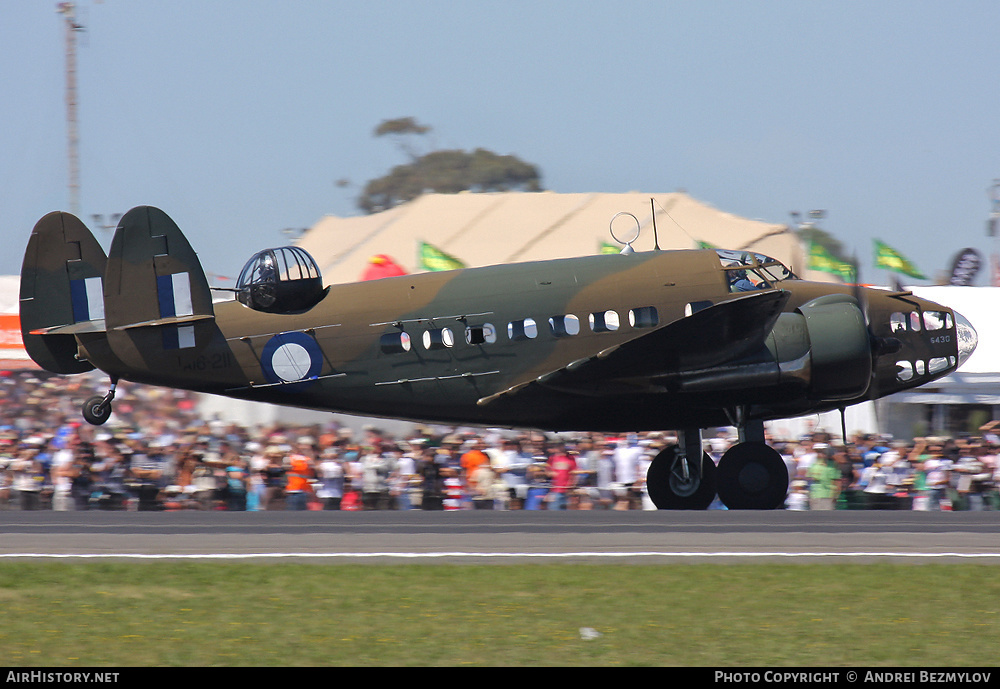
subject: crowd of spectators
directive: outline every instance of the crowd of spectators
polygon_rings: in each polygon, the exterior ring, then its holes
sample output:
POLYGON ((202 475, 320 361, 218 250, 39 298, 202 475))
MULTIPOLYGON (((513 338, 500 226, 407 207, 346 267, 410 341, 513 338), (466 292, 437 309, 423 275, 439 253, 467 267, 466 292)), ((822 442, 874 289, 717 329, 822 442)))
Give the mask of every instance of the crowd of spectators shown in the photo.
MULTIPOLYGON (((92 427, 80 418, 80 403, 101 387, 101 380, 87 376, 60 378, 34 372, 0 372, 0 509, 238 510, 487 509, 654 509, 644 489, 645 471, 655 454, 677 440, 672 433, 612 434, 583 433, 559 435, 501 430, 443 428, 417 425, 395 438, 371 425, 357 431, 334 424, 302 426, 279 424, 249 427, 199 417, 194 394, 133 384, 121 387, 108 425, 92 427)), ((991 422, 968 438, 919 438, 910 443, 876 436, 856 435, 846 447, 836 438, 819 430, 797 439, 768 439, 785 460, 790 479, 786 509, 1000 510, 1000 437, 994 432, 1000 422, 991 422)), ((705 449, 716 462, 735 441, 733 429, 720 429, 713 435, 706 433, 705 449)))

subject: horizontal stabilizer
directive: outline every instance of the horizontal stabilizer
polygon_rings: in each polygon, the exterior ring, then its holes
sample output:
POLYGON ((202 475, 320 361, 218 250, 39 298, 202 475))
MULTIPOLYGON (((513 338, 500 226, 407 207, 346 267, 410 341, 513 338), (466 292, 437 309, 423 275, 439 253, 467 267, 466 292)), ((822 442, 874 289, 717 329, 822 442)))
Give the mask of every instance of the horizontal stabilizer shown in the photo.
POLYGON ((161 326, 169 326, 192 323, 200 321, 209 321, 214 320, 214 315, 203 314, 201 315, 196 315, 180 316, 156 319, 148 321, 117 326, 114 329, 118 331, 137 328, 161 326))
POLYGON ((93 235, 79 219, 69 213, 51 212, 38 221, 31 234, 22 265, 20 287, 20 320, 24 345, 31 358, 42 368, 60 374, 85 372, 94 369, 91 364, 78 358, 78 343, 74 335, 84 332, 98 332, 103 331, 104 305, 102 280, 106 261, 105 253, 93 235))
POLYGON ((101 320, 88 321, 69 325, 57 326, 37 329, 30 332, 31 335, 68 335, 87 334, 102 333, 106 332, 105 322, 102 318, 101 320))
POLYGON ((597 353, 592 357, 571 362, 564 367, 520 382, 504 390, 479 400, 478 405, 489 404, 498 399, 516 394, 531 384, 538 384, 582 395, 619 394, 624 388, 639 391, 649 386, 655 377, 706 368, 737 360, 763 344, 789 297, 789 293, 780 289, 749 293, 717 304, 597 353))

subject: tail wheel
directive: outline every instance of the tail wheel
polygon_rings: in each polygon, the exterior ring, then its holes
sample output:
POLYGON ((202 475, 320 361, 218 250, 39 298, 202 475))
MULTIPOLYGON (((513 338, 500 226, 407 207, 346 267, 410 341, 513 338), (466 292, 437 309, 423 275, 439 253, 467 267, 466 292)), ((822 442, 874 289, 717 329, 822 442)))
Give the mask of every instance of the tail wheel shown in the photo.
POLYGON ((652 461, 646 474, 646 487, 650 498, 658 509, 691 510, 706 510, 715 497, 715 479, 716 467, 708 453, 703 453, 701 471, 695 472, 685 466, 687 459, 677 451, 676 446, 669 446, 658 454, 652 461))
POLYGON ((776 509, 782 506, 786 498, 789 481, 787 469, 779 453, 762 442, 745 442, 734 446, 724 454, 718 465, 716 478, 719 497, 729 509, 776 509))
POLYGON ((103 396, 98 395, 90 398, 85 402, 82 408, 82 413, 86 421, 93 425, 103 425, 109 418, 112 411, 111 403, 103 396))

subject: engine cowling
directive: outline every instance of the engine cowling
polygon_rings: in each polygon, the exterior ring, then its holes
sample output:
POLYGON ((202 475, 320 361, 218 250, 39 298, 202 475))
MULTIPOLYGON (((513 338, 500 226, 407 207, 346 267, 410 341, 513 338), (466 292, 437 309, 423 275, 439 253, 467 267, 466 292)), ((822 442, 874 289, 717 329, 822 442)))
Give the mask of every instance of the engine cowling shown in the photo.
POLYGON ((809 389, 812 396, 824 399, 850 399, 859 397, 867 391, 871 381, 872 369, 871 341, 864 315, 853 297, 836 294, 821 297, 806 303, 797 310, 804 320, 809 341, 811 370, 809 381, 809 389))

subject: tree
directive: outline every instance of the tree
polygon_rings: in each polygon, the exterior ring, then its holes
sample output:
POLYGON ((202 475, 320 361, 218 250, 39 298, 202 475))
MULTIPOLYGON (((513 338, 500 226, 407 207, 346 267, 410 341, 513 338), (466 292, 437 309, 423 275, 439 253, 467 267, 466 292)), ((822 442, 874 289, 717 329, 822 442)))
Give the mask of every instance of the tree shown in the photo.
MULTIPOLYGON (((499 155, 482 147, 470 152, 462 150, 437 150, 418 156, 408 144, 401 140, 397 143, 410 159, 408 163, 396 166, 388 174, 368 182, 358 200, 358 206, 368 214, 388 209, 428 192, 455 193, 466 190, 480 192, 517 190, 538 191, 542 188, 538 168, 512 155, 499 155)), ((423 135, 430 131, 430 127, 419 124, 411 116, 382 122, 374 131, 375 136, 393 136, 399 139, 413 135, 423 135)))
POLYGON ((429 126, 419 124, 412 116, 387 120, 383 120, 374 131, 374 137, 390 136, 396 140, 397 145, 412 161, 416 156, 408 138, 413 135, 424 135, 432 130, 429 126))
POLYGON ((428 126, 418 124, 414 117, 404 117, 390 120, 383 120, 375 130, 374 135, 379 136, 390 134, 425 134, 432 129, 428 126))

